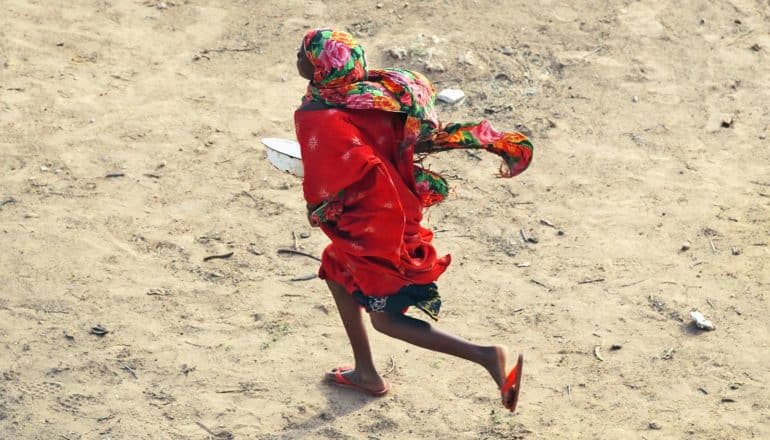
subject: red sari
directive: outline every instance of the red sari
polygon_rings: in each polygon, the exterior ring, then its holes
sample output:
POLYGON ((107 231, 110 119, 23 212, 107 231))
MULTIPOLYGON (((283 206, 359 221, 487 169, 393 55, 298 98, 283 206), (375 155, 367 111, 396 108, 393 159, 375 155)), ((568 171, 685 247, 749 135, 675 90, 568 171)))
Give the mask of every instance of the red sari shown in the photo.
POLYGON ((450 255, 438 257, 431 243, 434 234, 421 226, 423 204, 415 193, 413 176, 405 175, 399 169, 411 171, 411 167, 399 167, 400 163, 412 163, 413 157, 398 157, 397 152, 404 135, 405 114, 375 110, 324 109, 295 112, 296 135, 301 147, 304 170, 303 190, 306 201, 313 206, 324 203, 320 217, 322 230, 332 241, 323 253, 319 277, 341 284, 350 293, 359 291, 368 296, 391 296, 407 285, 432 283, 445 271, 450 262, 450 255))

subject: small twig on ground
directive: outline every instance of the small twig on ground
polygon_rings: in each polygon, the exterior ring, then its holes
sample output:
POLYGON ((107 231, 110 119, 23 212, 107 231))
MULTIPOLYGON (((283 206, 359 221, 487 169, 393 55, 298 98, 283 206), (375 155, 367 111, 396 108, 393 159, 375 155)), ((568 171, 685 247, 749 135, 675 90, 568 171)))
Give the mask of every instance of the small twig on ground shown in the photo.
POLYGON ((395 371, 397 367, 395 360, 393 356, 391 356, 390 359, 390 364, 388 368, 382 375, 384 377, 395 371))
POLYGON ((647 280, 643 279, 632 283, 626 284, 619 286, 619 288, 623 288, 632 286, 638 284, 639 284, 647 280))
POLYGON ((282 248, 277 250, 278 255, 282 254, 297 255, 308 257, 320 262, 322 260, 321 259, 310 254, 301 251, 290 249, 286 249, 282 248))
POLYGON ((550 287, 543 283, 535 279, 530 279, 530 283, 531 282, 544 288, 545 288, 550 291, 552 290, 550 287))
POLYGON ((244 52, 255 51, 255 53, 261 53, 261 48, 258 46, 251 46, 244 48, 226 48, 208 49, 204 49, 199 53, 204 54, 212 53, 233 52, 244 52))
POLYGON ((569 400, 571 400, 571 385, 568 384, 566 388, 569 400))
POLYGON ((13 204, 17 203, 17 200, 15 198, 11 197, 10 197, 3 200, 0 200, 0 208, 5 205, 8 204, 13 204))
POLYGON ((310 274, 306 275, 292 278, 289 281, 295 282, 300 281, 306 281, 311 280, 317 278, 317 274, 310 274))
POLYGON ((601 361, 604 361, 603 357, 601 355, 600 350, 600 346, 598 345, 594 347, 594 354, 597 359, 601 361))
POLYGON ((252 386, 242 386, 236 389, 232 389, 216 390, 215 392, 220 394, 237 393, 245 393, 253 391, 266 391, 269 389, 260 387, 252 386))
POLYGON ((586 59, 593 55, 594 55, 603 49, 603 47, 598 47, 583 56, 582 59, 586 59))
POLYGON ((736 37, 728 43, 726 45, 730 46, 741 40, 747 36, 753 33, 753 29, 749 29, 736 37))
POLYGON ((517 308, 512 311, 512 313, 517 313, 522 311, 526 309, 523 308, 517 308))
POLYGON ((299 250, 297 234, 292 230, 293 245, 293 249, 295 250, 299 250))
POLYGON ((556 226, 552 223, 546 219, 541 219, 540 222, 542 225, 547 226, 552 228, 556 228, 556 226))
POLYGON ((205 262, 214 259, 226 259, 231 257, 234 253, 232 251, 224 254, 212 255, 204 257, 203 260, 205 262))
POLYGON ((259 200, 249 192, 245 190, 238 194, 241 195, 242 195, 246 196, 251 199, 254 203, 259 204, 259 200))
POLYGON ((717 251, 717 250, 714 244, 711 234, 705 231, 704 230, 704 234, 709 240, 712 251, 712 253, 716 253, 717 251))
POLYGON ((751 181, 751 183, 762 186, 765 186, 770 187, 770 182, 769 182, 751 181))
POLYGON ((138 377, 136 373, 129 365, 125 364, 122 367, 122 369, 130 373, 134 378, 138 380, 138 377))
POLYGON ((105 178, 111 178, 122 177, 126 175, 122 172, 112 172, 105 175, 105 178))
POLYGON ((202 429, 212 436, 213 436, 217 439, 229 440, 234 438, 233 434, 228 431, 222 431, 218 433, 213 431, 207 427, 202 423, 200 421, 196 421, 196 424, 202 429))
POLYGON ((194 346, 202 348, 211 348, 211 346, 209 346, 198 344, 192 342, 186 341, 182 341, 185 343, 194 346))
POLYGON ((578 282, 578 284, 584 284, 595 283, 605 281, 605 279, 603 278, 598 278, 594 279, 585 280, 578 282))

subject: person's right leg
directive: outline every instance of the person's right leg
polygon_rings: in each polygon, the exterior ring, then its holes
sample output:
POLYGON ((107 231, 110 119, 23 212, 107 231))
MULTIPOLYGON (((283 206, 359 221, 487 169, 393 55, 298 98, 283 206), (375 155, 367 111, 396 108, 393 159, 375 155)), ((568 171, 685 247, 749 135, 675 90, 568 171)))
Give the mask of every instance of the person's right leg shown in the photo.
MULTIPOLYGON (((382 390, 385 386, 385 382, 376 370, 374 364, 366 328, 364 324, 362 310, 355 298, 340 285, 331 281, 326 281, 335 300, 339 313, 347 334, 354 354, 355 366, 354 370, 343 373, 346 379, 355 384, 370 390, 382 390)), ((326 375, 327 380, 334 380, 335 375, 333 371, 326 375)))

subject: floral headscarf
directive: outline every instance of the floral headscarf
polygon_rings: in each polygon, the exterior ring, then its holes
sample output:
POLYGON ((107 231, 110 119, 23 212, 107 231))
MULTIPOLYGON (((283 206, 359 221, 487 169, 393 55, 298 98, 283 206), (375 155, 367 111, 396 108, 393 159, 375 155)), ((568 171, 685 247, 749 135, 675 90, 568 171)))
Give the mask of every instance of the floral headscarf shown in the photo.
POLYGON ((378 69, 368 69, 363 48, 346 32, 329 29, 317 29, 309 31, 304 37, 302 49, 314 68, 313 78, 308 86, 303 102, 316 101, 330 106, 354 109, 373 109, 406 114, 406 120, 398 167, 404 176, 414 173, 415 180, 408 183, 422 199, 425 206, 430 206, 443 200, 449 191, 446 182, 440 175, 413 165, 414 148, 419 142, 422 151, 430 153, 455 149, 484 149, 502 157, 504 161, 500 169, 501 177, 512 177, 524 171, 532 160, 532 143, 523 135, 516 132, 498 132, 486 120, 479 124, 451 124, 443 126, 439 123, 435 109, 436 92, 430 81, 418 72, 398 68, 378 69))

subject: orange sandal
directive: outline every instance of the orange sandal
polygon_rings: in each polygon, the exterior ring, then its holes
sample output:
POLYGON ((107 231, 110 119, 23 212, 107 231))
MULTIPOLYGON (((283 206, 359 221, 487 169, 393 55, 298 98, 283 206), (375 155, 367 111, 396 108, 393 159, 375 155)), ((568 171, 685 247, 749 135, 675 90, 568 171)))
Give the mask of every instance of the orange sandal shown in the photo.
POLYGON ((516 365, 509 373, 505 381, 500 390, 503 398, 503 405, 512 412, 514 412, 518 402, 523 365, 523 355, 520 354, 516 365))
POLYGON ((372 390, 353 383, 342 374, 353 369, 353 367, 347 366, 342 366, 334 369, 330 372, 334 376, 330 378, 327 372, 327 381, 334 385, 359 391, 375 397, 382 397, 389 391, 390 385, 386 382, 383 388, 379 390, 372 390))

